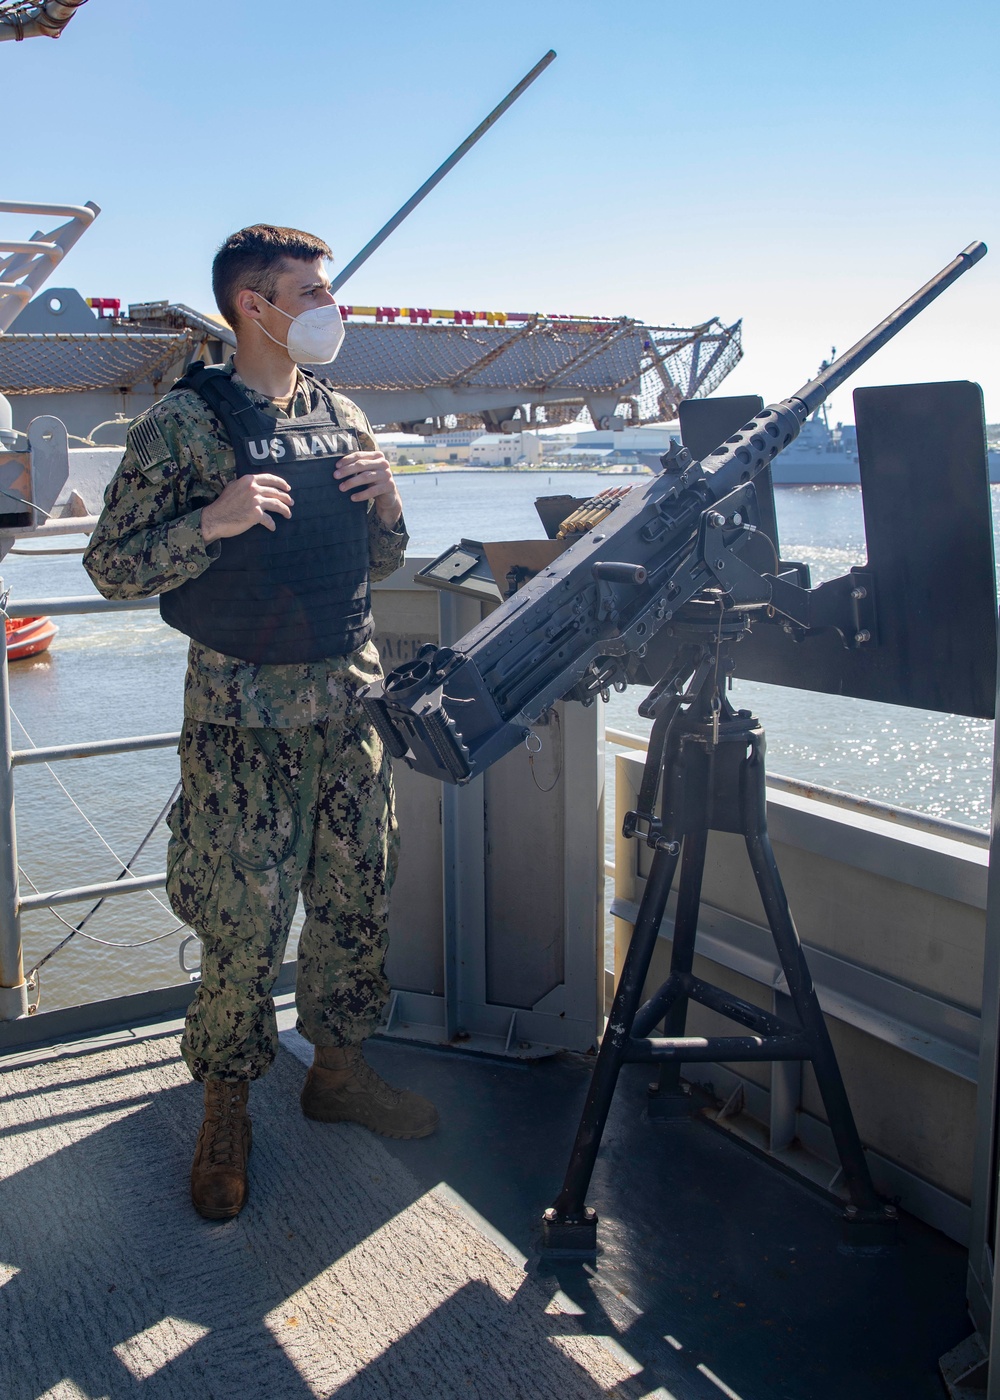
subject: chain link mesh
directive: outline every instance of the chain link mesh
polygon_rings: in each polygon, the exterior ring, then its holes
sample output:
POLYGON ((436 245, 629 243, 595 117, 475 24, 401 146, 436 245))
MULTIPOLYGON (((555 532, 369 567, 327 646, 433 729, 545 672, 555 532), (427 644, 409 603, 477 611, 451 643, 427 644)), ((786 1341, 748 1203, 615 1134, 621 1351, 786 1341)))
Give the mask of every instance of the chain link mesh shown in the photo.
MULTIPOLYGON (((741 358, 741 324, 726 327, 716 320, 697 327, 650 327, 629 319, 603 323, 558 321, 539 316, 524 325, 500 327, 418 326, 396 323, 350 323, 342 352, 333 365, 314 368, 336 388, 344 392, 460 389, 509 390, 512 403, 578 404, 595 395, 618 394, 626 403, 630 421, 642 423, 674 419, 680 399, 709 395, 741 358)), ((108 334, 9 334, 0 336, 0 392, 25 395, 77 391, 130 389, 143 382, 157 384, 205 337, 191 327, 182 332, 126 330, 108 334)))
POLYGON ((181 334, 154 334, 135 332, 104 334, 0 334, 0 393, 32 395, 79 391, 116 391, 149 382, 155 385, 166 376, 166 372, 184 358, 196 343, 195 335, 187 331, 181 334))
POLYGON ((539 317, 523 326, 510 327, 411 326, 404 323, 350 323, 342 352, 334 365, 316 368, 336 388, 348 394, 360 390, 394 391, 452 387, 510 390, 515 401, 528 401, 540 395, 570 399, 617 392, 633 403, 632 417, 641 423, 675 418, 680 399, 709 394, 742 357, 740 322, 728 328, 716 321, 695 328, 649 327, 627 319, 611 323, 563 322, 539 317))

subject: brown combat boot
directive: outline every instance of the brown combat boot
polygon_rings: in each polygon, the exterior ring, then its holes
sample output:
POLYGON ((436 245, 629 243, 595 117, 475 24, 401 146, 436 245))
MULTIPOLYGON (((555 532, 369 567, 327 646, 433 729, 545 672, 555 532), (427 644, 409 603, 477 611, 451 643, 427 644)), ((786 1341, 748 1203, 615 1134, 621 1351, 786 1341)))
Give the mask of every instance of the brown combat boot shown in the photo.
POLYGON ((247 1081, 233 1083, 211 1078, 204 1081, 205 1116, 198 1138, 191 1174, 191 1196, 194 1207, 204 1218, 216 1220, 234 1217, 241 1211, 247 1196, 246 1165, 252 1142, 251 1122, 246 1110, 249 1086, 247 1081))
POLYGON ((429 1100, 411 1091, 395 1089, 384 1081, 365 1061, 361 1046, 342 1047, 315 1047, 313 1066, 309 1069, 300 1099, 303 1112, 309 1118, 324 1122, 355 1122, 383 1136, 399 1139, 419 1138, 431 1134, 438 1125, 439 1115, 429 1100))

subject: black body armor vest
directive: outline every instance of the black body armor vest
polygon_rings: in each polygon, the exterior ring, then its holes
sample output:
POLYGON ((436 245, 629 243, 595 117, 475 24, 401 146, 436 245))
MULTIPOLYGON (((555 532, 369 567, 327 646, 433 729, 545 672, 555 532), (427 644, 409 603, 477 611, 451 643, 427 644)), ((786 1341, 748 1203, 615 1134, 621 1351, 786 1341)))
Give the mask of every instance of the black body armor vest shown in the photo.
POLYGON ((222 369, 198 365, 172 387, 195 390, 219 418, 235 450, 237 476, 271 471, 289 482, 293 503, 291 519, 274 513, 274 532, 259 524, 237 536, 220 540, 221 552, 204 573, 160 595, 160 615, 170 625, 203 645, 238 659, 264 664, 296 664, 352 652, 370 638, 373 628, 370 606, 367 502, 353 502, 332 475, 339 458, 360 448, 356 433, 339 427, 331 404, 326 401, 307 415, 283 421, 262 409, 222 369))

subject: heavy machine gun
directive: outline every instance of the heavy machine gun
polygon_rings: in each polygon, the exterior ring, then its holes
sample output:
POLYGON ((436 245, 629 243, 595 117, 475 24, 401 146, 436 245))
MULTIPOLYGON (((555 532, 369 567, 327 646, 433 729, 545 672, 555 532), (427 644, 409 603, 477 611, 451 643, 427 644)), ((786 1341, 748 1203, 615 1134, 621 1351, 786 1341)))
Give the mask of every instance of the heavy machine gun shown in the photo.
MULTIPOLYGON (((758 400, 687 405, 723 417, 740 407, 758 410, 733 433, 681 421, 683 439, 702 455, 676 445, 662 459, 663 473, 613 502, 606 515, 452 647, 428 646, 366 693, 365 706, 391 752, 420 771, 460 785, 532 736, 530 727, 560 698, 592 702, 602 692, 634 682, 652 686, 639 711, 653 721, 636 808, 625 816, 624 835, 643 840, 653 853, 562 1189, 541 1220, 542 1250, 551 1257, 589 1257, 597 1250, 597 1215, 585 1201, 621 1066, 629 1062, 660 1066, 646 1103, 650 1119, 682 1119, 693 1105, 679 1074, 684 1063, 810 1062, 844 1176, 847 1245, 870 1249, 893 1242, 895 1207, 878 1197, 767 831, 764 728, 750 710, 734 710, 725 691, 734 672, 807 688, 982 715, 992 714, 996 627, 994 568, 981 392, 969 383, 862 389, 855 396, 868 555, 867 565, 812 589, 806 566, 780 561, 769 465, 834 389, 987 251, 975 242, 847 353, 782 403, 763 409, 758 400), (703 871, 711 832, 742 835, 787 990, 789 1013, 778 1015, 694 974, 703 871), (669 977, 652 995, 646 981, 678 869, 669 977), (688 1036, 684 1031, 691 1001, 738 1024, 739 1034, 688 1036)), ((480 565, 474 553, 459 548, 421 572, 446 587, 480 565)))
POLYGON ((663 472, 622 497, 613 512, 451 647, 427 646, 366 693, 365 706, 390 752, 424 774, 464 784, 523 741, 531 726, 559 699, 593 700, 614 686, 665 684, 682 636, 686 605, 707 602, 724 612, 739 611, 748 629, 756 618, 777 619, 787 637, 834 630, 841 648, 857 652, 878 645, 878 617, 871 581, 861 569, 812 589, 805 565, 783 565, 777 557, 769 466, 826 398, 986 252, 985 243, 975 242, 841 357, 788 398, 762 410, 700 460, 678 445, 662 458, 663 472))

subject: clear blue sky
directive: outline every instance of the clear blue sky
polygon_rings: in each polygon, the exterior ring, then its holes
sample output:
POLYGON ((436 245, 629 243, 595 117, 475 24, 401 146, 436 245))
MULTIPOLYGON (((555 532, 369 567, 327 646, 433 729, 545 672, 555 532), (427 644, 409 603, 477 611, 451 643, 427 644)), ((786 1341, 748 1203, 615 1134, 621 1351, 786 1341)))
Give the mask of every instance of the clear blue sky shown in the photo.
MULTIPOLYGON (((744 317, 746 356, 725 389, 780 397, 802 384, 833 344, 842 350, 977 236, 994 245, 991 255, 862 372, 859 383, 969 377, 983 383, 990 421, 1000 421, 998 123, 998 5, 974 0, 809 4, 640 0, 621 6, 584 0, 425 1, 369 0, 363 5, 256 0, 90 0, 60 40, 0 45, 0 84, 7 116, 2 197, 100 203, 104 212, 55 277, 87 295, 174 299, 210 309, 210 256, 228 231, 262 219, 322 233, 344 263, 549 46, 558 61, 340 294, 345 301, 634 315, 653 324, 744 317)), ((853 416, 846 388, 833 402, 837 417, 853 416)))

